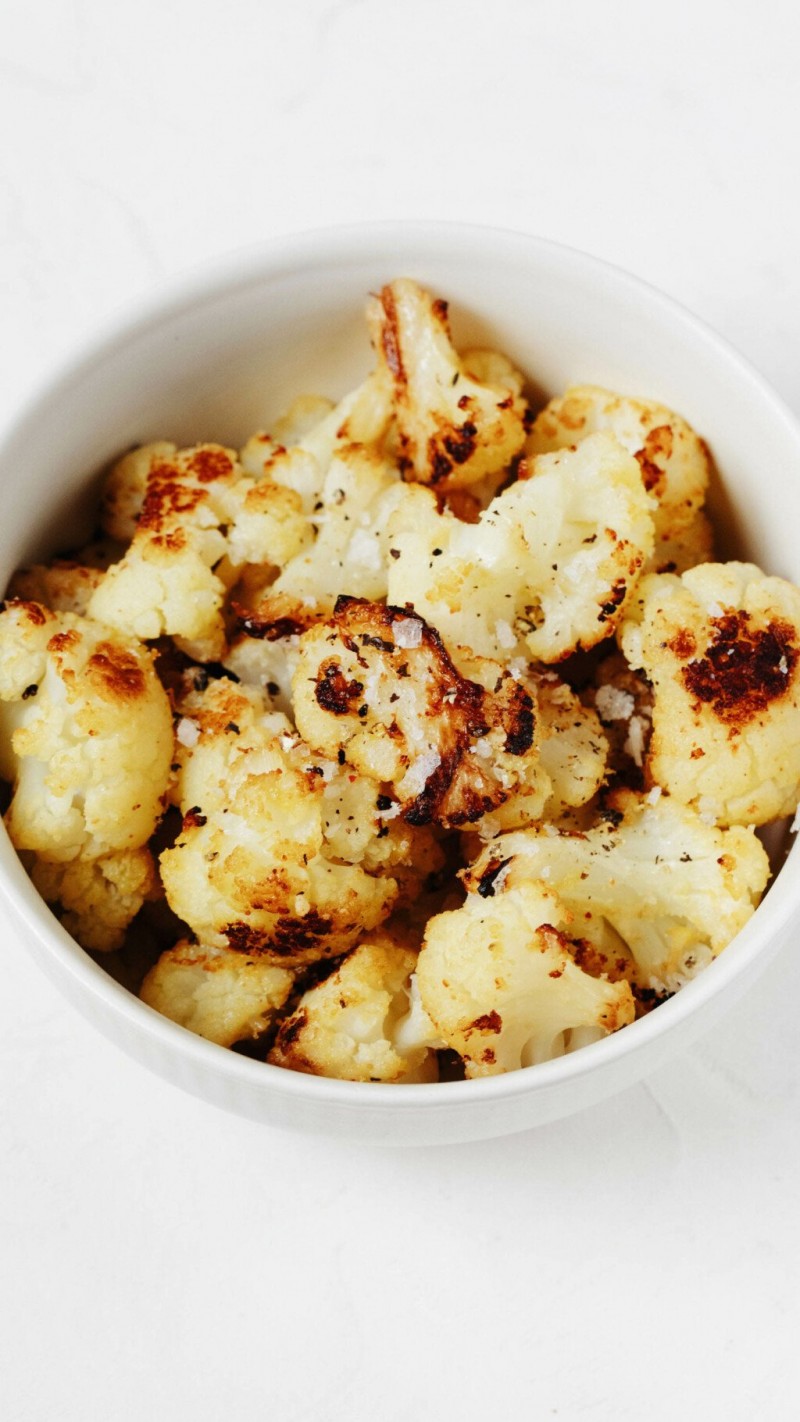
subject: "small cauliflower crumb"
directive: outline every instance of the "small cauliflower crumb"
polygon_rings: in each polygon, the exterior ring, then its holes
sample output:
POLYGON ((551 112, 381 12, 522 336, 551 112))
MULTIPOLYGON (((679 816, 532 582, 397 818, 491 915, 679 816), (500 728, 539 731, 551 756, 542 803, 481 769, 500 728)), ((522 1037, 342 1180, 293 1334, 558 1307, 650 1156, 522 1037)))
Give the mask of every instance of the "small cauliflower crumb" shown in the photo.
POLYGON ((602 720, 606 721, 623 720, 629 720, 634 710, 635 702, 632 694, 610 684, 598 688, 595 698, 595 706, 602 720))

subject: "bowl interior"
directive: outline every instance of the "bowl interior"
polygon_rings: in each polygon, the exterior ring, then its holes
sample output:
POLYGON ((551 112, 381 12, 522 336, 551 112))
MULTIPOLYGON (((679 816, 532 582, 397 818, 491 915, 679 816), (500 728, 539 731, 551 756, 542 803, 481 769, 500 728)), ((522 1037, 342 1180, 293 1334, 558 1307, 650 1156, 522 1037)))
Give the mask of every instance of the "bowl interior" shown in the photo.
MULTIPOLYGON (((304 392, 340 396, 366 373, 372 360, 362 314, 366 295, 397 275, 412 276, 449 300, 456 345, 493 345, 521 367, 541 400, 573 383, 588 382, 659 399, 682 413, 708 442, 721 476, 712 498, 726 556, 743 553, 772 572, 800 582, 800 436, 778 399, 726 345, 671 302, 623 274, 571 251, 512 234, 444 226, 401 225, 312 234, 244 254, 143 308, 73 365, 20 420, 0 452, 5 514, 0 529, 0 579, 4 584, 16 566, 75 545, 91 531, 99 471, 127 447, 159 437, 189 444, 207 438, 237 446, 304 392)), ((600 1046, 624 1055, 629 1032, 638 1040, 666 1029, 679 1012, 675 1005, 600 1046)), ((686 1013, 710 996, 697 982, 684 992, 686 1013)), ((782 922, 798 897, 780 874, 782 922)), ((51 929, 48 952, 64 954, 63 938, 51 929)), ((296 1090, 323 1093, 327 1084, 308 1078, 296 1090)), ((737 975, 733 962, 718 978, 719 987, 737 975)), ((226 1069, 248 1072, 254 1064, 241 1061, 226 1069)), ((523 1074, 532 1089, 540 1068, 523 1074)), ((413 1088, 426 1096, 439 1088, 413 1088)), ((13 896, 26 895, 17 881, 13 896)))

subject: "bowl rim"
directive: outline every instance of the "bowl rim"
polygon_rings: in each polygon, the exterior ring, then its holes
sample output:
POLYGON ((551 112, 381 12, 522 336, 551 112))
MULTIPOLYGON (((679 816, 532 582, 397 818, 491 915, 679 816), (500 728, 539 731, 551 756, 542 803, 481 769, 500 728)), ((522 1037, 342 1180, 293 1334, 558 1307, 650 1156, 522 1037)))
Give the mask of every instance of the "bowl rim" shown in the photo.
MULTIPOLYGON (((714 963, 658 1008, 622 1030, 576 1052, 511 1073, 454 1082, 414 1083, 401 1092, 394 1083, 348 1081, 294 1072, 244 1056, 194 1034, 155 1011, 118 982, 69 935, 34 888, 3 827, 0 849, 0 893, 42 950, 83 990, 123 1017, 130 1028, 196 1065, 200 1070, 275 1096, 312 1099, 320 1106, 385 1111, 389 1101, 396 1112, 436 1108, 446 1110, 544 1092, 572 1083, 665 1037, 681 1022, 701 1014, 704 1004, 723 994, 781 935, 800 908, 800 847, 795 843, 751 919, 714 963)), ((757 368, 704 320, 647 281, 582 250, 516 229, 452 221, 402 219, 316 227, 248 244, 150 285, 144 293, 118 308, 81 339, 76 349, 48 367, 0 433, 0 466, 31 421, 38 421, 46 404, 63 397, 117 351, 199 304, 222 299, 258 281, 269 281, 347 260, 379 255, 392 235, 401 261, 414 244, 430 256, 473 250, 485 260, 491 243, 519 253, 537 251, 551 262, 590 274, 659 313, 749 385, 800 450, 800 423, 757 368)))

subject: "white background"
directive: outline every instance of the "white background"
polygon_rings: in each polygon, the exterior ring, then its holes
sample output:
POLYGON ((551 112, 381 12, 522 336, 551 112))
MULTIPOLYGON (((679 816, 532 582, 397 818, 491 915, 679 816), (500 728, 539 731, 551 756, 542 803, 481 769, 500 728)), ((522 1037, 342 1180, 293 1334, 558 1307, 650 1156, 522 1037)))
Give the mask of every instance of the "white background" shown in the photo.
MULTIPOLYGON (((487 1145, 401 1153, 286 1135, 224 1115, 153 1079, 83 1024, 44 981, 3 919, 0 1042, 0 1415, 5 1419, 250 1419, 404 1422, 416 1418, 727 1421, 796 1418, 800 1401, 798 1255, 800 961, 785 951, 744 1005, 681 1059, 600 1109, 536 1132, 487 1145)), ((557 238, 631 269, 695 309, 748 354, 800 414, 800 322, 797 63, 800 25, 795 1, 645 4, 630 0, 426 0, 232 0, 205 8, 198 0, 5 0, 0 9, 0 416, 4 423, 46 370, 117 306, 197 261, 275 233, 368 217, 448 217, 505 225, 557 238)))

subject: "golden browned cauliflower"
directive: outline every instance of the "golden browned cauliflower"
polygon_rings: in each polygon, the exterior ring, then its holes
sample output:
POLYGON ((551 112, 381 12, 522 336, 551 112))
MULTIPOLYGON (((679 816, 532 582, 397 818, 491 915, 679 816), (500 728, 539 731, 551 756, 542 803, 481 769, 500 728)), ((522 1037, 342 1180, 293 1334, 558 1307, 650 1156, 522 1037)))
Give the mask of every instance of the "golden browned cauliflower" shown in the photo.
POLYGON ((459 674, 437 632, 412 611, 341 597, 332 620, 313 627, 301 637, 299 659, 293 682, 294 709, 299 731, 318 754, 344 758, 357 774, 385 790, 387 809, 415 826, 434 822, 449 827, 473 823, 523 789, 534 791, 539 807, 547 797, 550 782, 540 782, 534 740, 535 710, 531 696, 501 665, 491 666, 492 689, 459 674))
POLYGON ((505 358, 482 352, 476 361, 477 377, 469 372, 467 361, 461 360, 451 344, 446 301, 436 300, 410 279, 399 279, 384 287, 368 305, 367 318, 380 369, 386 371, 393 391, 398 463, 406 478, 444 488, 466 486, 507 468, 524 447, 526 407, 520 376, 505 358))
POLYGON ((632 667, 642 669, 653 685, 653 732, 646 763, 651 778, 679 801, 693 806, 713 823, 758 825, 795 812, 800 794, 800 590, 781 579, 766 576, 751 563, 703 564, 681 575, 649 576, 643 580, 620 633, 622 649, 632 667))
POLYGON ((657 540, 673 540, 693 523, 704 502, 709 479, 710 463, 706 446, 683 418, 656 402, 623 396, 595 386, 570 387, 564 395, 550 401, 534 422, 527 445, 528 453, 538 455, 575 446, 598 431, 609 431, 638 462, 646 489, 658 501, 653 516, 657 540))
POLYGON ((751 917, 770 875, 767 857, 753 830, 736 827, 724 831, 705 824, 693 810, 654 790, 645 796, 619 791, 607 812, 609 817, 593 828, 576 833, 557 830, 550 824, 500 836, 490 843, 463 878, 470 892, 491 897, 521 882, 532 881, 553 890, 574 918, 573 935, 596 944, 606 924, 619 934, 635 960, 642 985, 660 991, 673 991, 721 952, 751 917))
POLYGON ((438 848, 428 835, 421 843, 409 827, 387 824, 374 786, 363 784, 337 763, 316 758, 280 713, 268 713, 256 691, 223 679, 185 697, 177 730, 177 784, 174 793, 184 818, 177 842, 160 856, 162 881, 171 907, 205 945, 231 947, 289 967, 340 954, 388 917, 401 895, 401 881, 420 864, 417 882, 442 863, 438 848))
POLYGON ((184 940, 162 954, 145 978, 140 990, 142 1000, 156 1010, 196 1034, 226 1047, 243 1040, 257 1038, 265 1032, 287 1000, 293 985, 292 973, 258 956, 221 947, 193 943, 184 940))
POLYGON ((570 917, 556 893, 543 884, 510 877, 500 888, 497 873, 492 894, 481 893, 489 879, 477 879, 478 892, 469 894, 462 908, 436 915, 428 923, 416 973, 421 1004, 443 1041, 463 1058, 467 1077, 496 1075, 547 1060, 568 1050, 570 1034, 581 1029, 599 1029, 598 1036, 614 1031, 634 1020, 634 1003, 629 983, 593 977, 577 965, 574 945, 563 930, 571 932, 570 917))
POLYGON ((79 855, 88 859, 141 847, 152 834, 162 810, 172 752, 172 718, 168 698, 156 676, 150 651, 101 624, 67 613, 53 613, 35 603, 10 602, 0 615, 0 772, 15 788, 6 821, 13 844, 53 861, 68 861, 79 855))
MULTIPOLYGON (((310 535, 299 495, 290 488, 245 477, 232 452, 214 444, 181 451, 159 445, 148 455, 145 490, 133 538, 121 561, 111 567, 89 601, 88 615, 140 639, 154 639, 166 634, 181 640, 186 650, 202 660, 215 660, 224 648, 223 602, 227 583, 220 574, 222 563, 234 567, 248 563, 267 563, 279 566, 297 553, 310 535)), ((105 526, 120 533, 123 524, 115 518, 105 526)), ((137 477, 145 463, 144 452, 138 452, 137 477)))
POLYGON ((579 648, 588 649, 609 636, 618 622, 653 543, 652 503, 642 484, 638 465, 609 433, 590 436, 577 448, 535 460, 532 477, 518 480, 495 497, 474 526, 438 510, 432 493, 421 489, 398 508, 391 525, 388 597, 393 605, 410 605, 436 627, 454 648, 461 646, 501 661, 524 653, 547 663, 559 662, 579 648))
POLYGON ((177 447, 169 441, 155 441, 132 449, 114 462, 105 477, 101 505, 101 523, 105 533, 123 545, 130 543, 136 533, 146 495, 150 470, 162 463, 169 464, 177 452, 177 447))
POLYGON ((273 1064, 302 1072, 355 1081, 406 1082, 437 1079, 436 1057, 426 1044, 405 1042, 402 1031, 411 1009, 411 979, 418 953, 395 931, 379 930, 365 937, 323 981, 306 990, 292 1013, 281 1024, 268 1059, 273 1064))

